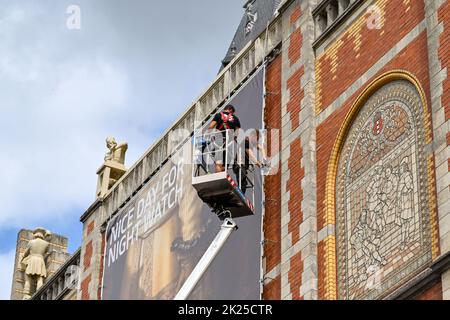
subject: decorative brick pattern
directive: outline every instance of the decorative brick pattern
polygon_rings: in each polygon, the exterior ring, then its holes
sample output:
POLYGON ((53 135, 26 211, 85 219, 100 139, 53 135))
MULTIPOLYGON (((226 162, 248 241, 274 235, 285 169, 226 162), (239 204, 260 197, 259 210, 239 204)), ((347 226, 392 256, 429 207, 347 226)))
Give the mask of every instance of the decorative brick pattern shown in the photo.
MULTIPOLYGON (((301 53, 301 50, 302 36, 300 28, 298 28, 291 34, 290 41, 290 45, 288 51, 288 56, 290 63, 290 65, 292 65, 298 61, 300 57, 301 53)), ((298 89, 301 86, 297 86, 298 89)))
POLYGON ((290 16, 290 21, 291 25, 292 25, 297 22, 301 15, 301 7, 297 5, 293 10, 290 16))
POLYGON ((90 299, 90 295, 89 290, 91 279, 91 275, 88 275, 81 283, 81 299, 84 300, 88 300, 90 299))
POLYGON ((289 19, 284 20, 284 29, 290 32, 283 45, 282 94, 282 143, 281 166, 282 175, 281 233, 281 299, 317 299, 317 274, 316 219, 315 189, 315 142, 314 119, 314 68, 314 53, 312 49, 312 43, 314 39, 314 25, 311 13, 314 2, 306 2, 296 1, 287 15, 289 19))
POLYGON ((301 256, 301 252, 299 252, 293 256, 290 260, 290 269, 288 275, 289 282, 291 286, 291 289, 292 299, 297 300, 302 300, 303 298, 300 294, 300 288, 302 280, 303 264, 302 258, 301 256))
POLYGON ((265 285, 263 293, 263 299, 266 300, 280 300, 281 293, 280 290, 281 281, 280 280, 280 276, 278 276, 267 284, 265 285))
POLYGON ((98 207, 88 220, 84 222, 86 232, 84 233, 83 242, 81 249, 80 262, 80 266, 82 266, 81 273, 81 282, 87 281, 85 282, 89 284, 85 286, 86 293, 82 289, 78 294, 78 299, 84 299, 84 297, 89 297, 89 299, 99 299, 99 286, 101 282, 101 273, 103 261, 102 256, 103 245, 102 236, 100 229, 95 227, 101 224, 99 221, 103 218, 101 214, 104 208, 98 207), (85 280, 89 278, 89 281, 85 280))
MULTIPOLYGON (((293 158, 302 159, 300 154, 293 154, 293 151, 300 151, 292 149, 290 137, 299 124, 301 96, 301 78, 303 74, 303 69, 301 66, 301 44, 302 36, 299 22, 301 18, 301 8, 297 1, 293 6, 283 21, 283 28, 289 31, 289 35, 283 43, 282 60, 283 58, 282 77, 282 128, 281 133, 282 137, 281 152, 281 172, 282 176, 281 181, 281 247, 281 299, 292 298, 291 287, 288 274, 290 267, 290 261, 292 252, 291 248, 293 244, 292 237, 291 208, 292 210, 291 198, 299 188, 291 190, 294 184, 301 181, 291 181, 291 174, 295 174, 296 169, 293 164, 293 158)), ((298 228, 298 224, 302 222, 297 219, 294 228, 298 228)))
POLYGON ((88 242, 85 247, 84 254, 83 262, 84 270, 85 271, 90 267, 91 263, 92 256, 93 252, 93 247, 92 240, 88 242))
POLYGON ((302 191, 300 182, 304 176, 304 170, 301 166, 302 152, 300 144, 300 139, 296 139, 290 144, 291 156, 288 161, 288 167, 291 173, 288 181, 287 182, 287 189, 290 193, 290 198, 288 203, 288 207, 290 214, 290 219, 288 225, 288 231, 292 236, 292 243, 296 243, 300 240, 299 227, 303 220, 303 216, 301 204, 303 199, 302 191))
MULTIPOLYGON (((301 78, 304 74, 304 70, 303 66, 293 73, 293 74, 287 81, 287 90, 289 90, 290 95, 290 99, 287 105, 287 110, 290 116, 291 122, 291 131, 295 131, 299 126, 300 118, 299 120, 301 105, 301 100, 303 99, 304 95, 303 91, 301 87, 301 78)), ((291 49, 292 43, 290 47, 291 49)))
POLYGON ((87 234, 85 235, 89 236, 93 230, 95 225, 95 221, 94 220, 90 222, 87 227, 87 234))
POLYGON ((402 0, 378 0, 374 2, 380 10, 381 17, 380 24, 380 29, 367 27, 367 22, 370 16, 370 12, 366 12, 353 23, 328 49, 316 59, 316 79, 317 83, 316 112, 318 114, 331 104, 335 97, 341 94, 365 72, 367 68, 375 64, 394 44, 398 42, 414 28, 424 17, 424 8, 423 1, 413 1, 409 6, 408 14, 405 14, 406 6, 402 0))
POLYGON ((102 233, 101 238, 102 239, 101 244, 101 255, 100 266, 99 275, 98 288, 98 292, 97 296, 98 300, 101 300, 103 280, 104 263, 105 245, 106 237, 106 233, 102 233))
MULTIPOLYGON (((340 126, 353 103, 365 87, 360 87, 356 92, 349 97, 344 102, 341 107, 317 126, 317 183, 317 194, 318 212, 325 212, 325 192, 327 168, 331 151, 340 126)), ((395 69, 403 69, 412 71, 422 84, 424 84, 424 90, 429 101, 429 90, 427 84, 429 80, 427 70, 426 37, 425 31, 420 34, 420 35, 413 39, 410 43, 404 50, 400 51, 398 55, 388 63, 375 75, 367 80, 366 84, 370 83, 377 76, 387 71, 395 69)), ((318 216, 318 231, 326 226, 326 215, 323 214, 318 216)))
MULTIPOLYGON (((265 214, 263 223, 264 241, 264 267, 266 275, 280 265, 281 257, 280 245, 281 227, 281 174, 279 169, 277 174, 266 176, 264 181, 265 203, 265 214)), ((279 129, 281 126, 281 56, 277 56, 266 68, 266 91, 268 92, 265 102, 265 115, 264 113, 265 124, 268 129, 279 129)), ((280 299, 280 287, 281 281, 279 275, 273 279, 266 279, 263 291, 263 297, 269 299, 280 299)), ((279 150, 271 150, 272 145, 271 136, 269 135, 267 143, 268 147, 268 155, 274 155, 279 150)), ((277 146, 281 145, 280 139, 277 146)))
MULTIPOLYGON (((450 38, 449 33, 450 17, 449 13, 450 7, 449 1, 441 0, 427 1, 425 5, 427 26, 429 59, 430 61, 430 81, 433 118, 434 148, 434 160, 437 201, 436 206, 439 213, 438 221, 439 229, 439 240, 440 252, 443 253, 450 251, 450 151, 448 140, 448 133, 450 129, 450 83, 448 74, 449 70, 449 62, 450 38)), ((443 299, 450 299, 450 270, 442 275, 442 283, 443 299)))

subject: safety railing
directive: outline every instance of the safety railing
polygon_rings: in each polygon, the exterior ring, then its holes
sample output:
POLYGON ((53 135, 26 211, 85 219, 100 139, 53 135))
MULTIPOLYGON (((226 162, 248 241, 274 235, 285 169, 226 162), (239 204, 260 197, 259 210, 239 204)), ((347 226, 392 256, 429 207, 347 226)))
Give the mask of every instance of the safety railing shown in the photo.
POLYGON ((198 131, 193 138, 193 179, 200 177, 223 172, 227 175, 233 178, 237 185, 244 193, 250 189, 253 191, 255 184, 255 162, 250 156, 251 149, 255 147, 243 130, 225 130, 221 131, 213 129, 204 132, 198 131))

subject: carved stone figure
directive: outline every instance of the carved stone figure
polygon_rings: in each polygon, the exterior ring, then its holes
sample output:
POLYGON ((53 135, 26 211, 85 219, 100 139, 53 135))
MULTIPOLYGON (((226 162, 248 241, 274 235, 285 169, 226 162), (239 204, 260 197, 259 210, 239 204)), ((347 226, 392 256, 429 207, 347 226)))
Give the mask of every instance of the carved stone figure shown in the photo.
POLYGON ((97 170, 98 178, 97 189, 96 196, 100 197, 106 194, 109 189, 121 178, 126 171, 124 164, 125 160, 125 154, 128 148, 127 142, 119 144, 116 141, 114 137, 108 137, 106 140, 106 145, 109 151, 105 154, 104 161, 105 161, 101 168, 97 170))
POLYGON ((106 145, 109 150, 106 154, 104 160, 107 161, 111 161, 116 162, 122 164, 124 164, 126 150, 127 152, 128 144, 126 143, 122 143, 118 145, 114 137, 108 137, 106 140, 106 145))
POLYGON ((38 227, 33 232, 33 239, 29 242, 21 262, 25 269, 24 299, 29 299, 35 291, 31 292, 32 283, 36 282, 36 292, 43 285, 43 281, 47 276, 47 272, 45 260, 50 253, 49 250, 49 242, 44 239, 51 234, 46 229, 38 227))

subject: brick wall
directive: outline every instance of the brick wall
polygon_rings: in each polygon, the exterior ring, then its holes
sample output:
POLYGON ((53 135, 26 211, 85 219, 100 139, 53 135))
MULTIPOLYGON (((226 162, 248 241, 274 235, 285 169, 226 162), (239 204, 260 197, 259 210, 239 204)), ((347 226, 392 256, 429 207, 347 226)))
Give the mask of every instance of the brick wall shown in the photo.
MULTIPOLYGON (((318 161, 317 166, 317 184, 318 223, 318 230, 326 228, 325 201, 326 179, 328 164, 333 146, 339 129, 344 119, 353 103, 364 87, 363 87, 344 102, 340 109, 336 111, 321 124, 317 127, 317 157, 318 161)), ((389 70, 398 69, 404 69, 413 73, 425 87, 425 92, 429 98, 429 90, 427 90, 428 78, 428 65, 426 49, 426 34, 423 32, 414 40, 389 63, 375 75, 380 75, 389 70)), ((319 260, 319 297, 325 298, 325 263, 325 259, 319 259, 327 256, 327 252, 322 250, 318 252, 319 260)), ((374 79, 375 77, 368 79, 368 83, 374 79)), ((320 248, 325 249, 321 245, 320 248)))
MULTIPOLYGON (((335 248, 334 227, 334 217, 327 217, 326 205, 327 172, 332 150, 339 131, 345 118, 356 99, 365 88, 377 77, 387 72, 397 69, 403 69, 413 74, 421 84, 426 96, 428 109, 424 118, 431 119, 431 106, 430 79, 424 4, 423 1, 413 1, 394 0, 390 1, 373 1, 381 10, 382 15, 380 29, 369 29, 366 22, 369 14, 364 12, 318 56, 315 64, 316 76, 317 154, 317 227, 319 231, 318 256, 318 281, 319 299, 336 298, 336 291, 337 280, 335 276, 335 251, 330 252, 328 248, 335 248)), ((433 139, 433 131, 429 130, 429 138, 433 139)))
MULTIPOLYGON (((450 140, 449 136, 450 128, 450 83, 448 75, 449 66, 450 38, 449 30, 450 22, 450 5, 449 1, 443 0, 438 0, 426 3, 427 15, 427 24, 429 39, 430 65, 430 77, 433 115, 433 123, 435 139, 435 157, 436 175, 437 205, 439 213, 440 249, 442 253, 450 251, 450 158, 450 140)), ((442 278, 443 299, 450 299, 450 271, 447 271, 442 278)))
MULTIPOLYGON (((358 96, 366 87, 362 86, 357 91, 344 101, 342 105, 322 122, 317 127, 317 178, 318 184, 317 188, 318 206, 318 212, 323 212, 325 208, 325 193, 327 168, 332 149, 338 132, 345 117, 358 96)), ((411 43, 382 68, 372 77, 368 79, 365 83, 367 85, 378 76, 388 71, 398 69, 404 69, 413 73, 423 85, 428 101, 429 99, 429 90, 428 61, 426 47, 426 34, 424 30, 423 32, 410 42, 411 43)), ((325 227, 325 218, 323 214, 318 216, 318 229, 325 227)))
MULTIPOLYGON (((265 202, 265 215, 263 223, 263 228, 265 241, 264 248, 264 260, 266 276, 263 292, 264 299, 280 299, 280 279, 278 270, 281 257, 280 245, 281 225, 281 176, 279 171, 276 175, 270 175, 266 177, 264 182, 265 202), (272 275, 272 277, 268 276, 267 274, 272 275)), ((281 56, 277 56, 266 68, 266 90, 267 94, 265 102, 265 107, 264 120, 267 129, 279 129, 281 125, 281 56)), ((268 155, 272 155, 278 150, 270 150, 271 146, 277 144, 272 144, 271 135, 269 135, 268 146, 268 155)), ((281 143, 278 136, 278 146, 281 143)))
POLYGON ((281 281, 280 280, 280 276, 278 275, 273 280, 272 278, 270 282, 267 282, 264 286, 263 295, 263 299, 266 300, 280 300, 281 293, 280 290, 281 281))
POLYGON ((90 300, 89 287, 91 283, 91 278, 92 276, 90 274, 82 280, 81 285, 81 299, 84 300, 90 300))
MULTIPOLYGON (((282 52, 266 68, 266 107, 264 116, 267 129, 281 129, 279 173, 265 178, 264 257, 263 263, 265 272, 263 299, 326 299, 330 288, 337 285, 335 273, 329 271, 336 267, 330 261, 336 260, 335 252, 327 250, 335 247, 334 227, 326 216, 326 187, 327 171, 332 149, 343 121, 358 96, 378 76, 395 69, 403 69, 413 74, 421 84, 425 93, 428 107, 427 114, 433 128, 430 132, 429 139, 436 139, 432 165, 442 169, 442 162, 446 170, 439 169, 432 176, 437 184, 437 190, 433 191, 438 200, 436 208, 439 212, 439 232, 441 252, 450 247, 450 214, 446 216, 442 214, 449 203, 448 171, 450 167, 448 126, 450 95, 447 73, 449 45, 449 32, 445 32, 449 22, 449 1, 439 0, 433 2, 434 7, 428 8, 431 2, 399 0, 368 0, 368 4, 376 4, 381 11, 380 29, 367 28, 368 13, 364 11, 357 17, 325 47, 313 50, 314 26, 311 12, 318 1, 302 1, 296 0, 283 12, 282 23, 283 32, 282 52), (443 147, 437 143, 444 136, 443 147)), ((86 222, 82 250, 83 273, 80 298, 87 299, 101 298, 99 288, 101 284, 103 244, 102 236, 95 222, 101 214, 99 209, 86 222)), ((441 291, 450 296, 450 273, 441 284, 436 284, 417 298, 424 299, 438 298, 441 291)))
POLYGON ((420 294, 416 297, 415 296, 415 300, 442 300, 443 297, 442 292, 442 284, 440 281, 434 285, 430 288, 426 290, 420 294))
POLYGON ((83 262, 84 270, 85 271, 90 267, 91 263, 92 256, 93 250, 92 240, 90 240, 86 245, 85 247, 84 254, 83 262))
POLYGON ((83 237, 81 249, 80 264, 82 267, 81 272, 81 284, 80 291, 77 298, 82 300, 99 299, 100 297, 100 291, 99 291, 101 279, 102 267, 102 262, 103 238, 100 231, 99 222, 101 218, 102 207, 98 207, 86 221, 83 221, 84 228, 83 233, 83 237))
MULTIPOLYGON (((442 31, 439 36, 439 46, 438 53, 442 68, 450 68, 450 36, 449 32, 450 28, 450 1, 439 1, 439 3, 442 3, 437 12, 438 16, 438 20, 442 25, 442 31)), ((442 101, 442 105, 445 109, 445 121, 448 121, 450 118, 450 82, 449 78, 447 74, 443 80, 442 101)))
POLYGON ((424 6, 423 1, 385 0, 371 1, 380 8, 381 19, 379 19, 381 29, 368 29, 367 22, 371 14, 368 10, 362 15, 337 39, 316 60, 317 93, 316 98, 316 112, 319 113, 326 108, 341 94, 345 91, 372 66, 376 63, 397 43, 424 19, 424 6))
POLYGON ((101 298, 102 292, 102 288, 103 282, 102 284, 103 279, 104 261, 105 249, 106 245, 105 240, 106 242, 106 232, 103 232, 101 235, 101 250, 100 267, 99 274, 98 289, 98 293, 97 297, 100 301, 101 298))
POLYGON ((317 299, 317 254, 316 227, 315 160, 314 99, 314 53, 312 49, 312 43, 314 39, 314 25, 311 13, 316 1, 294 1, 284 14, 283 21, 282 75, 281 132, 282 139, 281 148, 281 264, 280 268, 281 282, 281 299, 317 299))

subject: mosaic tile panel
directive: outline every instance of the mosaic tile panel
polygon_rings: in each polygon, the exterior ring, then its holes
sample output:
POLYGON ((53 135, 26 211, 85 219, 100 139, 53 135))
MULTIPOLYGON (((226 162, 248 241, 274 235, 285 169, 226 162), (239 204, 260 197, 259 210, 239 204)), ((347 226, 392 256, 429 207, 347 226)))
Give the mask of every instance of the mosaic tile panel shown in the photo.
POLYGON ((414 275, 431 260, 431 243, 427 187, 426 160, 424 153, 425 133, 424 129, 423 108, 420 97, 414 86, 405 81, 399 80, 386 85, 376 92, 362 107, 351 128, 344 144, 338 166, 337 186, 336 191, 337 217, 338 286, 340 299, 376 299, 393 290, 414 275))

